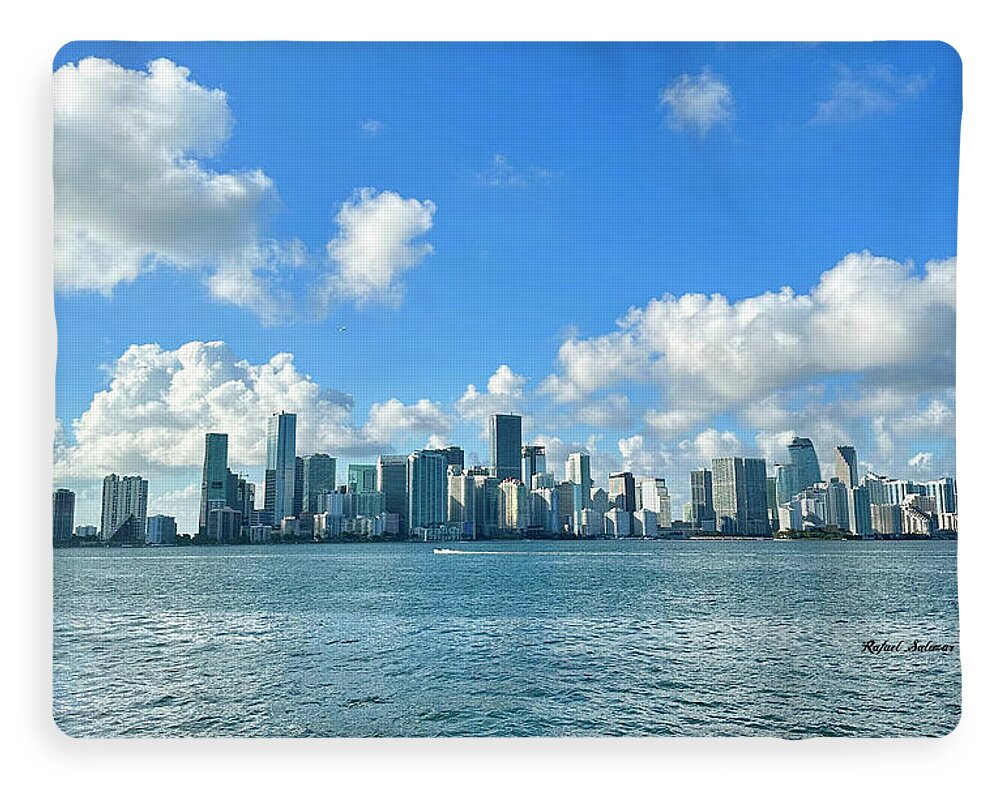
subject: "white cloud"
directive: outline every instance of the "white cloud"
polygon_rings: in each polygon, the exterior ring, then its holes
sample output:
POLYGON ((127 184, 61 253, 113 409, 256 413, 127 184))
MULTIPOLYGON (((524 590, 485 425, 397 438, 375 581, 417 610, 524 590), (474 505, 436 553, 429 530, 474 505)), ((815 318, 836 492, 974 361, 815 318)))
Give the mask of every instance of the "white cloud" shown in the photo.
POLYGON ((191 80, 189 70, 166 59, 151 61, 146 72, 128 70, 108 60, 89 58, 59 67, 54 76, 55 283, 61 291, 95 290, 109 297, 116 285, 133 281, 143 273, 163 264, 207 273, 212 295, 257 312, 264 322, 277 322, 286 308, 286 297, 273 285, 275 270, 297 262, 298 246, 264 238, 261 231, 270 207, 278 201, 273 181, 259 169, 219 173, 207 168, 202 160, 213 155, 229 138, 233 121, 224 91, 206 88, 191 80))
POLYGON ((950 386, 954 378, 955 260, 928 262, 922 275, 912 266, 863 252, 849 255, 822 276, 809 294, 795 294, 789 287, 733 302, 720 295, 690 294, 652 299, 644 308, 632 308, 612 333, 587 339, 569 338, 558 350, 557 370, 539 388, 558 402, 575 402, 611 385, 633 382, 659 385, 665 404, 651 415, 651 424, 664 423, 667 427, 685 413, 719 412, 746 404, 782 388, 804 383, 823 375, 855 374, 882 386, 950 386))
POLYGON ((684 439, 676 445, 680 453, 679 461, 683 461, 687 466, 695 465, 699 466, 710 465, 712 459, 745 455, 741 441, 732 431, 721 431, 715 428, 707 428, 691 439, 684 439))
POLYGON ((907 461, 908 466, 918 472, 926 472, 931 466, 933 459, 933 454, 929 452, 919 452, 907 461))
POLYGON ((812 123, 828 123, 854 120, 870 116, 890 113, 902 103, 912 100, 921 94, 931 80, 928 74, 902 74, 893 66, 886 64, 871 64, 862 69, 838 68, 836 80, 829 98, 818 103, 812 123))
POLYGON ((669 86, 662 89, 660 93, 660 106, 669 108, 671 124, 677 128, 694 130, 703 138, 713 126, 728 123, 734 116, 733 101, 730 88, 721 78, 715 76, 707 65, 699 75, 694 77, 686 73, 681 75, 669 86))
POLYGON ((360 125, 361 130, 373 135, 377 134, 379 132, 384 128, 385 124, 381 121, 370 118, 361 122, 360 125))
POLYGON ((485 392, 478 390, 474 384, 468 384, 465 392, 454 405, 455 410, 462 419, 466 421, 481 423, 485 433, 489 416, 496 413, 521 413, 524 402, 524 387, 527 382, 527 378, 516 373, 506 364, 501 364, 488 380, 485 392))
POLYGON ((476 178, 479 184, 491 187, 524 187, 544 183, 554 178, 556 174, 546 169, 537 166, 517 167, 511 164, 506 156, 498 153, 494 155, 489 167, 477 173, 476 178))
POLYGON ((633 411, 628 396, 622 393, 612 393, 603 398, 592 401, 581 406, 573 415, 575 422, 586 425, 602 428, 611 428, 626 429, 633 423, 633 411))
POLYGON ((434 250, 430 244, 416 240, 431 229, 436 206, 429 200, 406 199, 391 191, 378 192, 368 188, 356 191, 351 199, 343 203, 336 217, 341 232, 328 243, 327 252, 335 270, 327 276, 320 290, 320 298, 325 306, 334 296, 362 304, 372 302, 399 305, 403 292, 400 274, 416 265, 434 250))
POLYGON ((411 405, 406 405, 397 399, 391 399, 387 402, 373 404, 363 431, 376 445, 389 445, 398 437, 429 436, 436 442, 444 444, 444 438, 450 429, 451 422, 438 405, 426 399, 422 399, 411 405))

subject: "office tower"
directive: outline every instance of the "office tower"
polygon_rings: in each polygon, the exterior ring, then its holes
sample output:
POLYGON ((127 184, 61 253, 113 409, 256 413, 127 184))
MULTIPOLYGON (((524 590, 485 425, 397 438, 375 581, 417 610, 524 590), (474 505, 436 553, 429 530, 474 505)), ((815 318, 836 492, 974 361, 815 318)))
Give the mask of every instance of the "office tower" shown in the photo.
POLYGON ((73 535, 73 525, 75 513, 75 493, 70 490, 61 488, 53 492, 52 499, 53 525, 53 535, 52 539, 55 544, 69 541, 73 535))
POLYGON ((632 514, 629 512, 617 507, 613 507, 605 513, 605 535, 611 537, 621 538, 630 536, 632 529, 632 514))
POLYGON ((510 479, 499 482, 499 528, 502 533, 522 533, 527 530, 530 514, 530 505, 527 489, 521 481, 516 479, 510 479))
POLYGON ((902 534, 930 535, 937 531, 938 522, 935 511, 936 504, 933 498, 914 493, 906 496, 900 508, 902 534))
POLYGON ((375 516, 385 511, 385 493, 373 490, 370 491, 345 492, 345 516, 352 517, 375 516))
POLYGON ((378 488, 378 479, 377 466, 369 464, 350 464, 348 468, 348 491, 360 492, 363 491, 376 491, 378 488))
POLYGON ((766 472, 766 463, 763 459, 729 457, 712 460, 713 507, 716 515, 717 531, 727 535, 764 536, 771 533, 767 517, 766 472))
POLYGON ((795 464, 787 463, 777 463, 775 466, 775 490, 776 500, 779 505, 790 502, 795 495, 799 490, 797 484, 795 464))
POLYGON ((795 472, 796 493, 823 480, 821 475, 818 461, 813 444, 810 439, 796 436, 788 446, 788 450, 795 472))
POLYGON ((557 510, 556 519, 560 532, 574 531, 579 522, 583 506, 582 486, 572 481, 560 482, 556 487, 556 501, 557 510))
POLYGON ((120 477, 116 474, 110 474, 103 479, 101 525, 101 540, 105 542, 115 540, 120 543, 144 543, 148 488, 148 481, 138 476, 128 476, 120 477))
MULTIPOLYGON (((591 491, 593 487, 593 482, 591 474, 590 456, 584 452, 571 453, 567 459, 565 466, 566 480, 580 485, 583 497, 583 507, 590 507, 592 503, 591 491)), ((602 515, 603 510, 598 509, 602 515)))
POLYGON ((294 467, 294 482, 292 508, 292 514, 297 515, 303 512, 304 498, 304 459, 296 455, 294 467))
POLYGON ((424 528, 442 525, 446 521, 447 511, 447 486, 445 457, 433 451, 422 450, 411 453, 407 459, 407 488, 409 503, 407 527, 411 534, 424 528))
POLYGON ((826 519, 828 525, 834 525, 845 531, 850 530, 849 505, 848 488, 845 483, 835 476, 826 484, 826 519))
POLYGON ((864 537, 870 536, 872 532, 871 503, 868 489, 863 486, 855 486, 847 491, 848 505, 849 529, 852 534, 864 537))
POLYGON ((530 489, 538 489, 555 488, 556 482, 553 473, 543 472, 541 473, 537 473, 530 479, 530 489))
POLYGON ((474 477, 460 473, 455 465, 449 465, 448 482, 448 499, 447 522, 475 523, 474 505, 475 501, 475 482, 474 477))
POLYGON ((265 485, 265 508, 270 501, 271 507, 271 523, 275 526, 279 526, 284 517, 294 515, 296 464, 296 414, 283 412, 271 414, 268 422, 265 485))
POLYGON ((175 543, 177 531, 175 517, 159 514, 147 518, 146 527, 146 543, 153 545, 171 545, 175 543))
POLYGON ((535 474, 546 472, 545 453, 545 448, 541 446, 526 445, 521 447, 521 479, 526 485, 530 485, 535 474))
POLYGON ((710 530, 715 530, 715 513, 713 499, 713 482, 712 471, 704 468, 691 471, 690 477, 691 481, 691 519, 692 527, 696 529, 704 529, 708 526, 710 530))
POLYGON ((321 496, 336 489, 336 459, 324 453, 317 453, 303 458, 303 509, 310 513, 319 513, 321 496))
POLYGON ((205 438, 205 445, 198 529, 199 535, 203 534, 205 529, 208 511, 219 504, 227 504, 228 466, 228 435, 223 433, 206 433, 205 438))
POLYGON ((657 516, 657 524, 665 529, 670 527, 672 520, 671 500, 664 478, 645 478, 640 481, 640 498, 642 510, 654 512, 657 516))
POLYGON ((497 535, 499 528, 499 482, 497 478, 487 475, 477 475, 472 476, 475 483, 474 506, 474 516, 476 537, 491 538, 497 535))
POLYGON ((898 535, 902 532, 901 521, 901 510, 900 505, 873 503, 870 509, 871 526, 873 534, 880 535, 898 535))
POLYGON ((637 537, 656 538, 658 534, 658 529, 660 526, 660 517, 656 512, 645 509, 641 509, 632 514, 632 518, 631 535, 637 537))
POLYGON ((489 430, 490 452, 490 464, 492 476, 501 480, 512 479, 521 480, 521 416, 512 414, 494 414, 490 416, 489 430))
POLYGON ((592 487, 590 491, 590 500, 592 509, 602 516, 610 507, 608 494, 602 487, 592 487))
POLYGON ((239 543, 242 536, 242 514, 235 509, 223 505, 222 507, 211 509, 208 513, 204 538, 208 541, 223 544, 239 543))
POLYGON ((407 483, 408 456, 403 455, 379 455, 377 462, 377 489, 385 494, 385 508, 388 513, 397 514, 400 518, 400 530, 403 535, 408 534, 407 523, 409 505, 407 483))
POLYGON ((851 446, 837 446, 835 450, 835 476, 844 483, 849 490, 859 485, 859 481, 857 464, 857 456, 855 448, 851 446))
POLYGON ((927 482, 925 486, 927 496, 932 498, 935 502, 935 510, 938 515, 957 513, 957 498, 955 478, 946 477, 938 480, 927 482))
POLYGON ((609 474, 609 501, 613 506, 631 513, 636 510, 636 497, 635 480, 632 473, 627 471, 609 474))
POLYGON ((554 487, 548 488, 538 488, 531 490, 528 496, 530 503, 530 516, 528 526, 530 532, 536 532, 540 534, 558 534, 563 532, 558 520, 558 493, 554 487))
POLYGON ((450 468, 456 467, 460 470, 464 470, 464 450, 458 446, 449 446, 436 450, 445 457, 447 466, 450 468))
POLYGON ((773 530, 778 530, 778 517, 777 484, 776 477, 772 476, 768 476, 766 480, 767 490, 767 502, 768 518, 773 530))
POLYGON ((243 526, 250 526, 256 505, 256 485, 248 480, 242 475, 229 472, 227 478, 228 482, 227 487, 226 505, 240 512, 243 526))

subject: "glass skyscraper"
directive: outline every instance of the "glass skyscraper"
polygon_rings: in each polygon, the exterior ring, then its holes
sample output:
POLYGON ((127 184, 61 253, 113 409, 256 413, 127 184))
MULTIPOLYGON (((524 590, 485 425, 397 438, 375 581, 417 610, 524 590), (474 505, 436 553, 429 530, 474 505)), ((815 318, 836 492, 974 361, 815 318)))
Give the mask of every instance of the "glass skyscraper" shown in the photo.
POLYGON ((822 478, 815 449, 810 439, 796 436, 789 445, 788 449, 791 461, 795 468, 795 475, 796 493, 800 492, 809 487, 822 482, 822 478))
POLYGON ((75 509, 75 493, 67 489, 59 489, 53 492, 52 502, 53 514, 53 542, 68 542, 72 538, 75 509))
POLYGON ((772 533, 767 515, 767 488, 766 463, 764 459, 728 457, 713 460, 712 479, 714 508, 719 532, 728 535, 753 536, 766 536, 772 533))
POLYGON ((321 497, 336 488, 336 459, 323 452, 304 457, 303 462, 303 508, 310 513, 320 513, 321 497))
POLYGON ((521 480, 521 450, 522 446, 521 421, 521 416, 512 414, 492 414, 490 418, 489 430, 490 452, 490 464, 492 475, 500 480, 513 479, 521 480))
POLYGON ((200 536, 205 533, 209 511, 215 508, 223 508, 228 502, 227 494, 228 474, 228 435, 223 433, 207 433, 205 437, 205 447, 198 528, 200 536))
POLYGON ((294 515, 295 478, 296 466, 296 414, 283 412, 271 414, 268 423, 265 486, 265 502, 272 504, 270 515, 272 525, 279 525, 284 517, 294 515))

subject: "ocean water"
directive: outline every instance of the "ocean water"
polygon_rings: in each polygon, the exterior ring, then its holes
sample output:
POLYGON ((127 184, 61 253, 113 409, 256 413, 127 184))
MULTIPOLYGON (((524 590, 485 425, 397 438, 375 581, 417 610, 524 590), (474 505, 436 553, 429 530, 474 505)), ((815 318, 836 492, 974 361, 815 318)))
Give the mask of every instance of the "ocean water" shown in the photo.
POLYGON ((956 726, 961 712, 960 651, 906 651, 914 643, 958 644, 956 544, 952 542, 531 541, 448 545, 462 554, 434 554, 428 543, 55 550, 53 715, 60 729, 73 736, 572 736, 755 735, 784 737, 945 735, 956 726), (869 640, 901 647, 875 654, 863 647, 869 640))

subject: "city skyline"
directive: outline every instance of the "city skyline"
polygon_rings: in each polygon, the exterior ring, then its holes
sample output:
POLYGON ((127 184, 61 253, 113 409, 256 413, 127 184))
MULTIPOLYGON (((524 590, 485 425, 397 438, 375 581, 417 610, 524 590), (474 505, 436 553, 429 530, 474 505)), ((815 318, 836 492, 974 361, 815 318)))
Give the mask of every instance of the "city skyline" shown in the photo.
POLYGON ((907 42, 774 48, 768 45, 584 46, 482 45, 483 83, 451 88, 432 78, 470 56, 469 45, 405 45, 410 72, 381 63, 381 45, 306 48, 295 60, 279 57, 283 44, 116 44, 77 41, 56 55, 56 308, 60 329, 54 487, 74 490, 79 521, 97 523, 104 474, 142 475, 151 482, 149 513, 175 514, 183 531, 198 517, 205 433, 227 433, 231 469, 263 485, 267 450, 259 424, 281 408, 299 415, 300 456, 323 451, 338 459, 338 468, 433 445, 460 445, 473 463, 489 464, 489 414, 523 414, 522 443, 545 447, 548 469, 560 470, 570 452, 589 451, 594 478, 621 470, 664 478, 679 516, 688 472, 726 455, 776 460, 793 435, 813 438, 824 478, 831 477, 839 444, 858 448, 857 468, 926 481, 954 474, 954 313, 956 160, 949 143, 960 113, 959 60, 946 45, 907 42), (149 128, 137 129, 114 98, 118 87, 144 106, 149 128), (148 198, 126 208, 98 190, 104 171, 117 173, 119 193, 148 198), (215 213, 205 195, 228 184, 240 187, 242 199, 215 213), (121 218, 152 205, 177 208, 147 214, 135 228, 121 218), (273 54, 268 81, 244 65, 273 54), (357 90, 336 90, 318 76, 331 70, 357 90), (101 99, 86 108, 71 100, 82 89, 101 99), (109 122, 122 124, 122 136, 97 135, 109 122), (584 79, 595 67, 607 86, 584 79), (722 191, 698 177, 715 173, 722 191))

